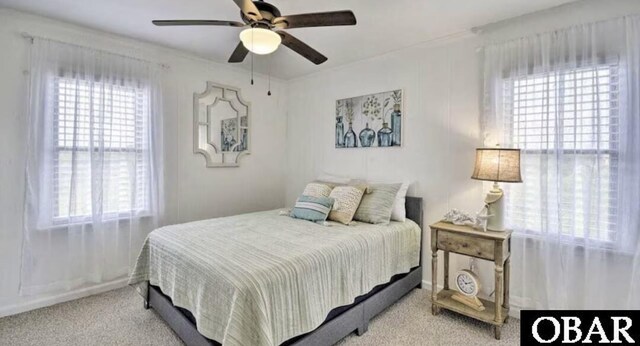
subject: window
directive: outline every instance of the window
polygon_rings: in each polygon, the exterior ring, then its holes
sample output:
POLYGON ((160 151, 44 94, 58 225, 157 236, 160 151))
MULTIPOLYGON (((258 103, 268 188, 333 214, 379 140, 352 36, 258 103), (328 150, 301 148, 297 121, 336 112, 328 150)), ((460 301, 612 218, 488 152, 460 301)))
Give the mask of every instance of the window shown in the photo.
POLYGON ((53 82, 53 140, 54 144, 53 163, 53 222, 76 222, 97 213, 106 218, 116 218, 121 215, 143 211, 147 208, 149 199, 149 167, 147 167, 148 135, 148 97, 144 90, 115 84, 92 82, 79 79, 55 78, 53 82))
POLYGON ((531 75, 505 81, 504 100, 506 138, 515 147, 523 149, 522 172, 525 184, 512 187, 508 195, 507 214, 510 221, 514 226, 534 234, 544 229, 564 235, 570 240, 593 240, 608 243, 616 242, 618 143, 618 94, 619 70, 617 64, 603 64, 595 66, 564 70, 545 74, 531 75))

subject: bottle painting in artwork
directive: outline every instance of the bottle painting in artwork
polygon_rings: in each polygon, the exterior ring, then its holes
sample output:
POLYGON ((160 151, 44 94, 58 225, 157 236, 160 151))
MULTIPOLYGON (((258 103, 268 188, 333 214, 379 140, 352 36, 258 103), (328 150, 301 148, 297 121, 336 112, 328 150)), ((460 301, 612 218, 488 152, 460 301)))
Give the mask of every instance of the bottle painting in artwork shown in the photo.
POLYGON ((335 138, 335 142, 336 148, 341 148, 345 146, 344 139, 345 141, 344 134, 344 125, 343 118, 344 102, 338 102, 336 106, 336 119, 335 138))
POLYGON ((391 114, 391 127, 393 135, 392 136, 392 146, 401 146, 402 126, 402 115, 401 111, 402 101, 402 90, 397 90, 393 92, 392 96, 394 104, 393 105, 393 111, 391 114))
POLYGON ((353 129, 353 120, 354 112, 353 103, 349 100, 345 100, 345 118, 348 123, 348 128, 347 132, 344 136, 344 147, 349 148, 353 148, 357 147, 357 138, 356 134, 353 129))

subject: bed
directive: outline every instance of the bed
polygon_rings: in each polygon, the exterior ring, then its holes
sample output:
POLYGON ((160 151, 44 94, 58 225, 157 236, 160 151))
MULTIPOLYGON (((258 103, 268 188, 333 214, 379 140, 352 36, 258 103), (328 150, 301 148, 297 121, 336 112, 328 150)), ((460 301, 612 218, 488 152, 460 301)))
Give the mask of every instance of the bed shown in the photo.
POLYGON ((153 232, 146 241, 130 280, 145 298, 145 307, 154 309, 187 345, 331 345, 354 331, 359 335, 366 332, 369 320, 410 291, 422 284, 421 258, 422 198, 406 197, 407 223, 392 222, 388 227, 361 223, 355 226, 324 226, 279 215, 275 210, 164 227, 153 232))

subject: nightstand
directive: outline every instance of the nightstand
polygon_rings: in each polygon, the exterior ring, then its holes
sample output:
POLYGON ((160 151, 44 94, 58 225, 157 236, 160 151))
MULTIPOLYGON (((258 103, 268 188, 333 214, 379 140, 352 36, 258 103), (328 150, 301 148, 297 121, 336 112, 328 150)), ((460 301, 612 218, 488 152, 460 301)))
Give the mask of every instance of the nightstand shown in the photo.
POLYGON ((510 252, 511 248, 510 244, 512 231, 496 232, 477 230, 467 226, 461 226, 443 222, 439 222, 430 226, 431 230, 432 270, 432 313, 436 316, 441 308, 453 311, 493 325, 496 340, 501 338, 501 325, 508 322, 509 300, 510 252), (482 311, 477 311, 453 299, 452 295, 457 292, 449 288, 449 253, 456 253, 494 262, 495 268, 495 302, 480 299, 486 308, 482 311), (444 287, 439 293, 437 288, 438 277, 437 273, 438 263, 438 250, 444 251, 444 287))

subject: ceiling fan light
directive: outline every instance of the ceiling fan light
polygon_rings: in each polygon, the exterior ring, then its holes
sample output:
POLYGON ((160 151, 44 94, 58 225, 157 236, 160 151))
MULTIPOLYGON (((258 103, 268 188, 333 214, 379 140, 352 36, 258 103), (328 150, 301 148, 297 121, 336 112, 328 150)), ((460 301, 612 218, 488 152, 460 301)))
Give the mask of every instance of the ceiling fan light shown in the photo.
POLYGON ((273 53, 278 47, 282 40, 279 34, 267 29, 261 28, 249 28, 244 30, 240 34, 240 39, 245 47, 246 48, 253 53, 263 55, 273 53))

